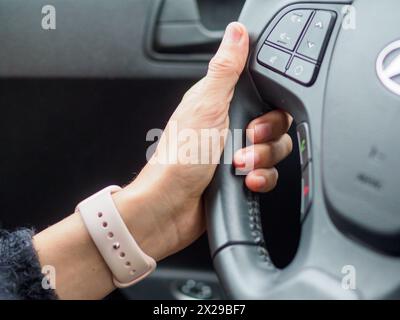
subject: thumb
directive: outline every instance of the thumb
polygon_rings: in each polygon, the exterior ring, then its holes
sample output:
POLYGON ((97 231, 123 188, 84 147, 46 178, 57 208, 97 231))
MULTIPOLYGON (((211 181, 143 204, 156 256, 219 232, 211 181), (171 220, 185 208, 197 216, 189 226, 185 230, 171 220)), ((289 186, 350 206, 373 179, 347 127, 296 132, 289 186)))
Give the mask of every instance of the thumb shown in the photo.
POLYGON ((218 95, 218 97, 223 98, 231 95, 233 90, 246 63, 249 49, 249 37, 245 27, 240 23, 236 22, 232 22, 226 28, 223 39, 217 52, 214 57, 210 61, 207 74, 204 80, 204 84, 208 90, 218 95))

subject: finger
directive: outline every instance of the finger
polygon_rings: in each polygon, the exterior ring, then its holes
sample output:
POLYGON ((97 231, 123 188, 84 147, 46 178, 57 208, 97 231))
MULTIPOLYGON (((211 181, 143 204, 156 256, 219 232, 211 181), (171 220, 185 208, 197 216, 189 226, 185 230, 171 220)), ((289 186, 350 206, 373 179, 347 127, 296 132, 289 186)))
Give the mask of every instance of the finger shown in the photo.
POLYGON ((284 134, 280 139, 268 143, 258 144, 254 145, 237 151, 234 156, 234 164, 237 169, 243 171, 248 171, 253 169, 262 168, 268 168, 272 167, 287 157, 291 153, 293 146, 291 138, 288 134, 284 134))
POLYGON ((269 192, 275 188, 278 180, 278 172, 274 167, 269 169, 257 169, 252 171, 246 176, 245 181, 246 186, 253 192, 269 192))
POLYGON ((254 144, 272 141, 277 139, 281 136, 287 132, 291 125, 293 118, 287 113, 281 110, 275 110, 265 114, 262 116, 251 121, 248 127, 247 135, 250 141, 254 144))
POLYGON ((213 95, 215 99, 226 99, 232 96, 233 90, 245 65, 247 59, 249 47, 249 37, 245 27, 241 24, 237 22, 232 22, 227 27, 223 39, 217 52, 214 57, 210 61, 207 74, 203 82, 205 92, 209 95, 213 95))

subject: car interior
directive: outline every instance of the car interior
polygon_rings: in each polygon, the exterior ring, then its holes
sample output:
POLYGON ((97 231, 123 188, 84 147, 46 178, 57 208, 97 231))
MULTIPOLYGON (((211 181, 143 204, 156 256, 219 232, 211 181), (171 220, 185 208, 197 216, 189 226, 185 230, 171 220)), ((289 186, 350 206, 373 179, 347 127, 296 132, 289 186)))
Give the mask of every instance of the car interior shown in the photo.
POLYGON ((245 128, 251 119, 277 107, 293 114, 294 122, 289 131, 294 143, 291 155, 278 165, 279 183, 273 191, 264 195, 254 194, 244 188, 242 178, 235 176, 230 165, 220 165, 204 197, 207 219, 207 233, 186 249, 160 262, 152 275, 134 286, 116 291, 106 298, 127 300, 150 299, 192 300, 216 299, 396 299, 400 298, 400 233, 399 198, 400 176, 396 166, 400 158, 400 148, 397 142, 400 94, 395 92, 400 85, 400 45, 383 49, 400 39, 399 1, 395 0, 308 0, 304 1, 286 0, 30 0, 0 0, 0 104, 2 111, 0 122, 1 141, 0 178, 1 227, 7 229, 26 227, 39 231, 71 214, 75 204, 109 184, 125 185, 134 178, 146 162, 146 150, 152 142, 146 140, 146 133, 153 128, 163 128, 185 92, 206 73, 208 62, 218 47, 227 23, 238 20, 248 28, 251 44, 248 63, 236 89, 230 112, 231 128, 245 128), (43 5, 52 4, 57 10, 57 28, 44 31, 40 26, 43 5), (343 288, 343 280, 349 267, 355 269, 358 288, 343 288), (379 61, 383 69, 394 68, 386 86, 377 75, 379 61), (351 17, 356 17, 356 27, 352 27, 351 17), (387 54, 378 59, 380 52, 387 54))

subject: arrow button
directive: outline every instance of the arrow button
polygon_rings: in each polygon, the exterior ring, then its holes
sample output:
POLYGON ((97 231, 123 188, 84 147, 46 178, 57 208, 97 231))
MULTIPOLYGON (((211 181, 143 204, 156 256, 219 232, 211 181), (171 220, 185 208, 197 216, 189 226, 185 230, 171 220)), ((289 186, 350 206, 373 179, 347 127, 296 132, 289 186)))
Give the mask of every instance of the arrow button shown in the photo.
POLYGON ((315 47, 315 43, 311 41, 307 40, 307 45, 309 49, 311 49, 315 47))
POLYGON ((267 39, 268 42, 278 45, 283 48, 291 50, 294 50, 297 43, 300 37, 308 22, 313 10, 294 10, 285 14, 279 21, 274 28, 270 34, 267 39))
POLYGON ((322 21, 317 21, 314 26, 316 28, 323 29, 324 27, 324 25, 322 21))
POLYGON ((328 40, 331 29, 335 17, 335 13, 328 11, 319 10, 316 13, 297 51, 299 53, 304 56, 312 59, 316 61, 320 61, 323 53, 323 49, 328 40))

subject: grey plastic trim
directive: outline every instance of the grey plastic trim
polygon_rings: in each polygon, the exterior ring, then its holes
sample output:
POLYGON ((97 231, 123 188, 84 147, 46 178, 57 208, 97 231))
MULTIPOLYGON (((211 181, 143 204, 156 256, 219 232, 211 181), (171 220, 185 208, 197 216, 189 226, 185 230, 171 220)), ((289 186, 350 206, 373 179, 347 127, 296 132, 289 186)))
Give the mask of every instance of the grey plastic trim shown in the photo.
POLYGON ((0 35, 1 48, 0 53, 0 78, 144 78, 160 79, 167 78, 198 78, 206 73, 207 63, 188 62, 180 63, 172 61, 164 63, 153 60, 146 51, 145 46, 147 40, 149 17, 157 4, 158 0, 85 0, 78 1, 72 0, 54 0, 50 1, 36 0, 0 0, 0 18, 1 22, 0 35), (45 4, 52 4, 56 9, 56 30, 43 30, 41 26, 42 15, 41 10, 45 4))

